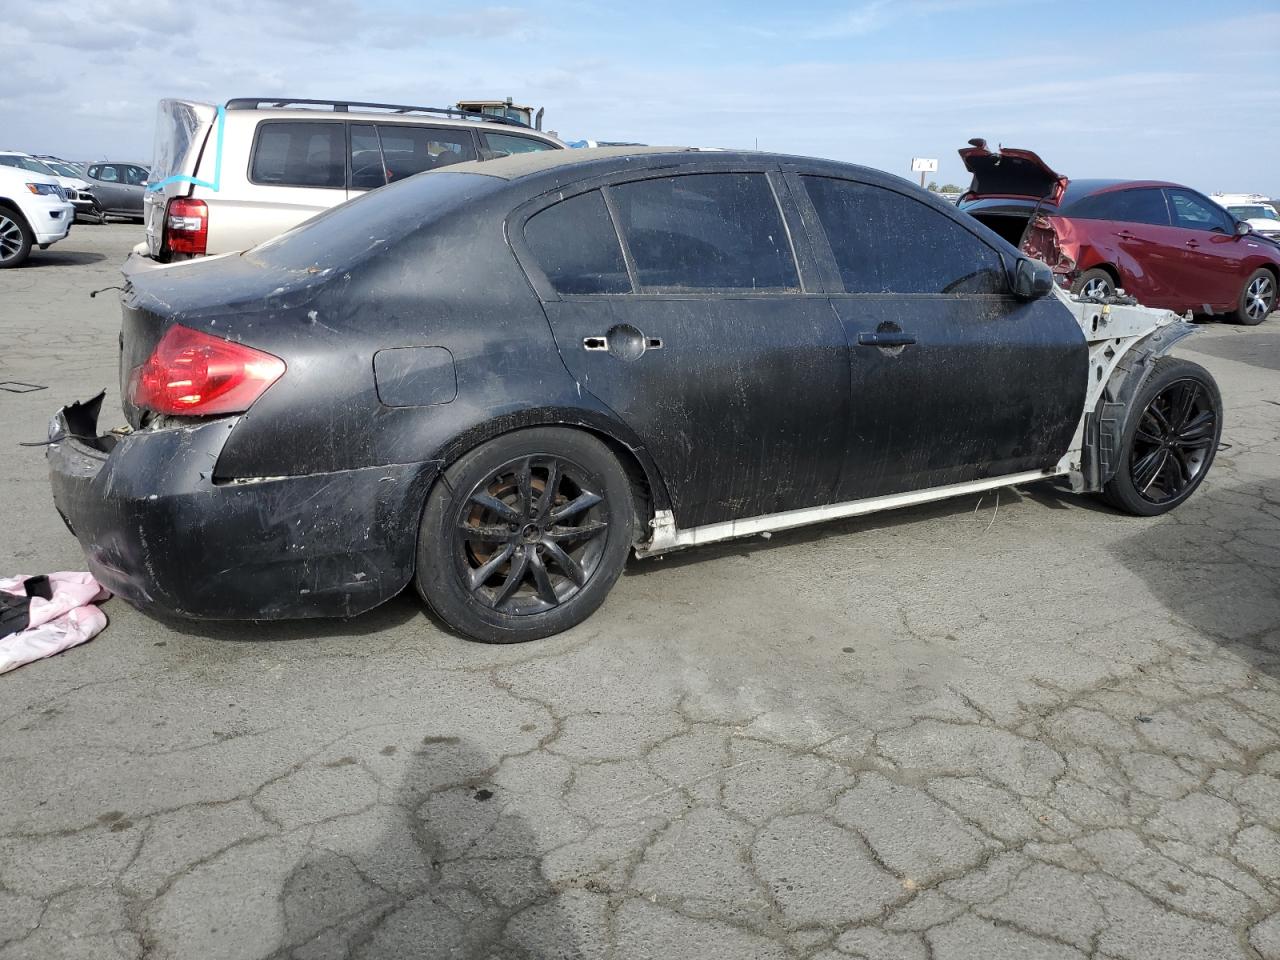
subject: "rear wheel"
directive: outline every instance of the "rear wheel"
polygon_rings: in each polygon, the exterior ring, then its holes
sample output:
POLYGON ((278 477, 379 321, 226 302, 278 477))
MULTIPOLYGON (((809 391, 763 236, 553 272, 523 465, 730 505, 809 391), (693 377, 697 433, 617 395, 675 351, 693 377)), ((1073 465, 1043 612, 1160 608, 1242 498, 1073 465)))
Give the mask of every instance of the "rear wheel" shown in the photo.
POLYGON ((1073 283, 1071 289, 1072 293, 1085 298, 1102 301, 1114 295, 1116 291, 1115 281, 1107 271, 1099 268, 1094 268, 1084 272, 1073 283))
POLYGON ((1276 306, 1277 284, 1275 275, 1266 269, 1260 268, 1250 275, 1243 286, 1234 316, 1235 322, 1246 325, 1256 325, 1262 322, 1276 306))
POLYGON ((583 622, 601 604, 622 571, 634 532, 634 505, 629 477, 606 446, 583 432, 558 428, 535 428, 501 436, 468 453, 448 469, 428 497, 419 532, 416 584, 422 597, 447 624, 470 638, 493 643, 521 642, 555 634, 583 622))
POLYGON ((0 268, 7 268, 19 266, 27 260, 33 243, 33 236, 24 219, 11 208, 0 206, 0 268))
POLYGON ((1122 454, 1116 476, 1104 487, 1103 496, 1115 507, 1135 515, 1154 516, 1170 511, 1188 498, 1197 489, 1210 468, 1220 440, 1222 424, 1222 402, 1216 382, 1202 366, 1181 359, 1166 357, 1156 360, 1153 372, 1133 400, 1137 415, 1130 418, 1122 438, 1122 454))

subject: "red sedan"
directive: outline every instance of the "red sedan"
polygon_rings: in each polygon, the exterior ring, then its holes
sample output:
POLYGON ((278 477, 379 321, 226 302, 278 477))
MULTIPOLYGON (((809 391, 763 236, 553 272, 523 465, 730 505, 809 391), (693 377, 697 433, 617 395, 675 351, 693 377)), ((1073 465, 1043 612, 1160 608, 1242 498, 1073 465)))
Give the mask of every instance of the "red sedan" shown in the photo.
POLYGON ((1015 149, 989 150, 984 140, 975 140, 959 153, 974 179, 958 206, 1033 257, 1048 263, 1066 286, 1086 296, 1107 297, 1120 288, 1146 306, 1227 318, 1249 325, 1260 323, 1276 306, 1280 275, 1280 244, 1259 235, 1207 197, 1187 187, 1162 181, 1072 180, 1053 171, 1033 152, 1015 149))

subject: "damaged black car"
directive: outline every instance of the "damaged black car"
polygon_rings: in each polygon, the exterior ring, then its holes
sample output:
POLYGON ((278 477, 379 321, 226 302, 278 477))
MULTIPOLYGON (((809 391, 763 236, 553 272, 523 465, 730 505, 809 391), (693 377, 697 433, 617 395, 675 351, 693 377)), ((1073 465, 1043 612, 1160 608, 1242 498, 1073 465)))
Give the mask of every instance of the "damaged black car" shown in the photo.
POLYGON ((1142 516, 1169 511, 1193 493, 1211 465, 1222 425, 1221 396, 1206 370, 1165 354, 1191 328, 1172 313, 1069 296, 1054 286, 1050 271, 971 218, 900 179, 858 166, 761 154, 627 148, 527 154, 418 175, 344 204, 250 251, 131 273, 124 293, 119 381, 127 427, 99 436, 100 397, 57 412, 48 453, 55 504, 85 550, 94 576, 133 604, 192 618, 249 619, 358 615, 413 584, 443 621, 466 636, 495 643, 535 639, 579 624, 603 602, 631 553, 642 555, 1048 478, 1142 516))

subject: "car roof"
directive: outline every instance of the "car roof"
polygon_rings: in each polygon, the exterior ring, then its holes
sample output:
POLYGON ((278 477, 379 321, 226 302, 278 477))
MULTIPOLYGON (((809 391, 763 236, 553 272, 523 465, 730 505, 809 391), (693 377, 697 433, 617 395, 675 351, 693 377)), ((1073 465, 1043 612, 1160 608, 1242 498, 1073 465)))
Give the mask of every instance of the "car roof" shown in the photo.
POLYGON ((250 108, 246 106, 228 110, 227 117, 250 116, 255 118, 254 123, 263 118, 280 119, 324 120, 334 122, 348 121, 401 123, 463 129, 483 129, 491 133, 530 137, 559 144, 556 137, 547 132, 523 124, 488 121, 479 117, 452 117, 423 112, 360 109, 353 103, 350 109, 343 110, 325 109, 322 105, 312 106, 275 107, 264 105, 250 108))
POLYGON ((634 164, 637 170, 677 164, 684 165, 736 163, 761 164, 797 164, 816 172, 852 174, 868 182, 899 188, 919 189, 914 183, 901 177, 868 167, 824 159, 751 151, 736 151, 686 146, 616 146, 527 152, 485 161, 470 161, 454 164, 429 172, 425 176, 464 173, 512 181, 543 175, 558 182, 581 180, 591 176, 611 174, 634 164))
POLYGON ((1081 196, 1123 189, 1140 188, 1185 188, 1183 185, 1167 181, 1153 180, 1092 179, 1091 179, 1070 180, 1070 186, 1077 188, 1079 192, 1076 196, 1081 196))
POLYGON ((697 153, 697 148, 672 146, 630 146, 623 147, 573 148, 561 151, 550 150, 525 152, 485 161, 468 161, 441 168, 441 172, 476 173, 508 180, 514 180, 561 167, 579 165, 630 157, 643 157, 697 153))

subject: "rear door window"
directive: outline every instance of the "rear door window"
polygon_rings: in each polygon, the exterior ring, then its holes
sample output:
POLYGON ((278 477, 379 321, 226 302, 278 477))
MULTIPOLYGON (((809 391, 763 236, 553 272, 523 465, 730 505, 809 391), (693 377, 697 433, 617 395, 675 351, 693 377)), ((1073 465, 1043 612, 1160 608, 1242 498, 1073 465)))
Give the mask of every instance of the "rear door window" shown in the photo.
POLYGON ((994 294, 1007 292, 1008 285, 1003 263, 994 249, 947 216, 924 203, 888 188, 828 177, 804 176, 803 181, 826 235, 846 293, 872 294, 895 293, 920 294, 994 294))
POLYGON ((524 232, 529 249, 557 292, 563 294, 614 294, 631 292, 632 287, 616 232, 602 196, 598 190, 564 200, 535 214, 525 225, 524 232))
POLYGON ((488 133, 481 134, 489 151, 496 157, 506 156, 520 153, 541 151, 551 149, 556 149, 552 144, 529 137, 515 135, 488 133))
POLYGON ((1085 197, 1062 210, 1062 216, 1084 219, 1108 220, 1166 226, 1170 223, 1168 208, 1162 191, 1157 188, 1137 188, 1096 194, 1085 197))
POLYGON ((766 176, 761 173, 715 173, 677 176, 631 182, 608 188, 620 231, 633 260, 640 293, 663 293, 713 290, 767 292, 798 291, 800 286, 794 257, 778 204, 766 176))
POLYGON ((476 150, 471 131, 466 129, 435 128, 402 124, 377 124, 377 130, 388 182, 393 182, 418 173, 477 158, 476 150))
POLYGON ((1167 192, 1175 226, 1185 229, 1230 233, 1234 231, 1234 225, 1226 211, 1211 201, 1187 190, 1169 189, 1167 192))
POLYGON ((126 181, 130 185, 142 185, 147 181, 148 173, 145 168, 131 165, 124 168, 126 181))
POLYGON ((338 122, 312 121, 265 121, 259 124, 251 162, 249 180, 260 185, 343 189, 346 185, 346 137, 345 124, 338 122))

